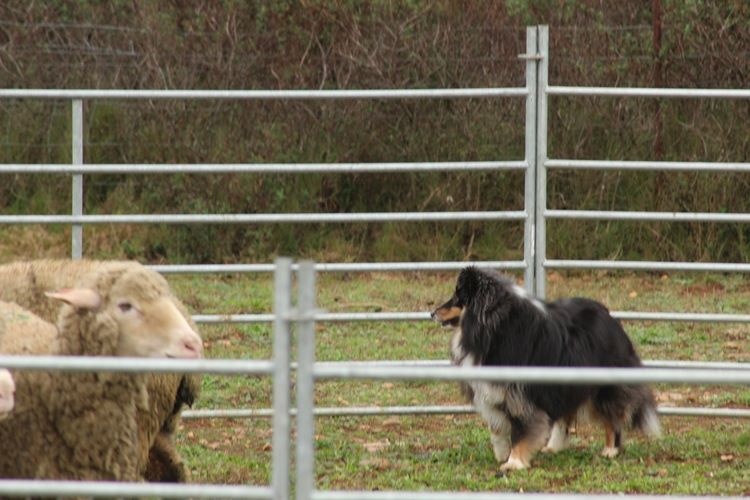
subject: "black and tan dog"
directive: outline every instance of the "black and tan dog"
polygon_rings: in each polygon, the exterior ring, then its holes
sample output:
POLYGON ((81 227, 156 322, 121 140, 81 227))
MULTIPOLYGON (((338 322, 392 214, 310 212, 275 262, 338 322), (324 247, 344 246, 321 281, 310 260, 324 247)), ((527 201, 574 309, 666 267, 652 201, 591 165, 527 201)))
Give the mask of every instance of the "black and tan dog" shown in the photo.
MULTIPOLYGON (((454 295, 431 314, 434 319, 455 330, 451 343, 452 363, 459 366, 627 367, 637 367, 642 365, 629 338, 619 323, 601 303, 583 298, 570 298, 547 303, 531 296, 509 279, 494 272, 468 266, 459 274, 454 295)), ((545 451, 558 451, 566 447, 568 426, 582 409, 604 425, 606 443, 601 455, 614 458, 622 446, 622 432, 625 427, 633 427, 651 436, 659 435, 659 423, 652 391, 645 385, 607 385, 603 386, 522 384, 514 383, 472 382, 463 385, 468 398, 489 426, 494 454, 503 471, 528 468, 534 454, 547 442, 545 451)))

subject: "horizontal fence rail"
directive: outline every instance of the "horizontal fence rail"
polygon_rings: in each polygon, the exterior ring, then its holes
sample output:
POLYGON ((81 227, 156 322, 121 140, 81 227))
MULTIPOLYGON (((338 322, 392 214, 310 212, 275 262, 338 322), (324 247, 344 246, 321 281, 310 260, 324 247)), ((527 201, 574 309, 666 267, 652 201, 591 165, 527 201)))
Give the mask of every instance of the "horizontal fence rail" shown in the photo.
POLYGON ((607 368, 582 367, 570 368, 548 367, 465 367, 460 368, 427 366, 419 367, 400 367, 396 366, 384 367, 352 365, 343 362, 338 365, 314 366, 313 375, 318 379, 332 379, 345 378, 349 379, 404 380, 435 380, 513 382, 531 384, 570 385, 625 384, 659 383, 686 384, 743 385, 750 384, 750 370, 699 370, 680 368, 607 368))
MULTIPOLYGON (((476 412, 473 406, 467 405, 448 405, 444 406, 380 406, 358 407, 316 407, 313 414, 317 417, 343 417, 404 416, 435 415, 451 415, 472 414, 476 412)), ((689 417, 736 418, 741 419, 750 418, 750 409, 734 408, 711 408, 691 407, 659 406, 656 411, 662 416, 689 417)), ((267 408, 260 408, 256 409, 224 409, 202 410, 187 410, 182 413, 182 418, 189 419, 220 418, 229 419, 262 418, 273 418, 274 414, 272 410, 267 408)), ((291 409, 291 416, 297 416, 297 410, 291 409)))
POLYGON ((742 263, 719 263, 675 262, 653 261, 609 261, 587 260, 563 260, 549 259, 544 262, 544 267, 550 269, 586 269, 611 270, 686 271, 717 272, 724 273, 746 273, 750 272, 750 264, 742 263))
POLYGON ((343 223, 392 222, 461 221, 514 220, 524 220, 528 215, 522 211, 496 211, 478 212, 458 211, 456 212, 387 212, 341 213, 235 214, 158 214, 144 215, 140 214, 124 215, 34 215, 0 216, 0 224, 236 224, 343 223))
POLYGON ((586 210, 545 210, 544 214, 546 218, 590 220, 617 220, 642 221, 687 222, 701 222, 744 223, 750 222, 750 214, 744 213, 722 213, 700 212, 656 212, 634 211, 608 211, 586 210))
MULTIPOLYGON (((626 321, 650 321, 689 322, 745 323, 750 322, 750 314, 695 313, 683 312, 655 312, 633 311, 610 311, 614 318, 626 321)), ((324 322, 384 321, 434 321, 428 312, 373 312, 329 313, 321 312, 315 314, 314 320, 324 322)), ((198 315, 192 316, 197 323, 212 324, 235 323, 267 323, 273 321, 273 314, 223 314, 221 315, 198 315)))
POLYGON ((750 89, 714 89, 670 88, 638 88, 616 87, 593 87, 547 86, 545 91, 548 95, 594 97, 637 97, 660 98, 715 99, 750 99, 750 89))
POLYGON ((275 499, 272 488, 264 487, 232 486, 203 484, 199 485, 177 484, 139 483, 132 483, 97 481, 55 481, 33 480, 14 480, 0 479, 0 495, 22 496, 69 497, 128 498, 147 498, 151 497, 164 498, 255 499, 275 499))
POLYGON ((526 88, 457 88, 453 89, 373 89, 351 90, 123 90, 119 89, 105 90, 87 89, 83 90, 73 89, 0 89, 0 99, 58 99, 99 100, 116 99, 161 100, 165 99, 184 100, 325 100, 369 99, 449 99, 513 97, 525 97, 529 94, 526 88))
POLYGON ((224 359, 210 360, 206 359, 194 360, 151 358, 132 358, 99 356, 95 357, 77 356, 32 356, 0 355, 0 367, 12 369, 76 372, 113 372, 136 373, 148 372, 161 373, 206 373, 230 375, 245 374, 268 375, 273 373, 274 363, 269 360, 234 360, 224 359))
MULTIPOLYGON (((350 272, 413 271, 458 271, 469 265, 486 268, 513 270, 521 270, 527 267, 526 261, 442 261, 440 262, 392 262, 370 263, 315 263, 315 272, 350 272)), ((159 272, 167 274, 208 273, 212 274, 223 273, 249 273, 274 272, 274 264, 218 264, 196 265, 153 265, 147 266, 159 272)), ((293 270, 297 270, 298 266, 293 264, 293 270)))
POLYGON ((524 161, 466 161, 462 162, 430 162, 358 163, 314 163, 218 164, 83 164, 79 165, 61 164, 0 164, 0 173, 33 174, 125 174, 129 175, 140 174, 214 174, 226 173, 249 174, 272 174, 338 173, 342 174, 363 173, 407 173, 496 171, 514 171, 526 169, 529 165, 524 161))
MULTIPOLYGON (((164 373, 206 373, 230 375, 245 374, 267 375, 273 373, 274 362, 269 360, 252 360, 212 359, 193 360, 150 358, 134 358, 99 356, 52 356, 0 355, 0 366, 11 369, 43 371, 88 372, 114 372, 137 373, 143 372, 164 373)), ((315 368, 323 371, 344 369, 395 369, 399 370, 445 368, 452 374, 458 369, 445 360, 407 360, 403 361, 362 361, 340 362, 317 362, 315 368)), ((644 366, 654 369, 731 370, 750 370, 750 363, 711 362, 655 360, 656 361, 644 361, 644 366)), ((290 363, 290 368, 296 368, 296 363, 290 363)), ((633 368, 624 370, 629 372, 639 370, 633 368)), ((309 319, 316 321, 316 316, 312 315, 309 319)))
POLYGON ((600 170, 647 171, 664 171, 722 173, 741 173, 750 172, 750 163, 732 162, 702 162, 628 161, 598 160, 577 160, 549 159, 544 163, 547 168, 557 169, 600 170))

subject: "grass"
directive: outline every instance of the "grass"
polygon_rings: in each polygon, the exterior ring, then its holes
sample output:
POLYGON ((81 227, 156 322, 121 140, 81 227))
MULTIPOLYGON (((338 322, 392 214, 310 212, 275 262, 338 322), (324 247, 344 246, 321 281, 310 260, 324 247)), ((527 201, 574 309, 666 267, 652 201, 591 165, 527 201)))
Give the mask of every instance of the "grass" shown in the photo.
MULTIPOLYGON (((649 442, 638 435, 628 436, 623 454, 612 461, 599 456, 603 430, 582 424, 570 448, 553 456, 538 454, 531 469, 500 476, 491 451, 487 430, 476 415, 441 415, 437 416, 324 417, 316 419, 316 486, 321 489, 434 490, 742 495, 750 493, 750 429, 743 420, 678 417, 663 417, 664 437, 649 442)), ((598 298, 614 310, 650 310, 712 312, 744 312, 750 299, 750 288, 743 277, 726 275, 580 274, 549 274, 548 296, 583 295, 598 298)), ((177 441, 195 482, 266 485, 270 480, 271 424, 269 418, 184 420, 177 441)), ((429 322, 355 322, 317 324, 317 360, 447 359, 449 333, 429 322)), ((329 311, 427 311, 451 294, 455 274, 372 274, 321 274, 318 280, 318 305, 329 311)), ((747 361, 750 350, 747 325, 634 322, 625 325, 644 359, 667 359, 747 361)), ((194 311, 206 314, 271 312, 272 280, 269 275, 238 276, 170 276, 170 282, 194 311)), ((347 406, 465 404, 454 384, 431 382, 338 381, 319 382, 316 386, 317 406, 347 406)), ((206 376, 196 408, 268 408, 271 404, 271 380, 257 377, 206 376)), ((266 358, 271 356, 271 325, 207 325, 202 328, 209 358, 266 358)), ((660 404, 680 406, 750 407, 750 391, 745 387, 657 386, 660 404)))

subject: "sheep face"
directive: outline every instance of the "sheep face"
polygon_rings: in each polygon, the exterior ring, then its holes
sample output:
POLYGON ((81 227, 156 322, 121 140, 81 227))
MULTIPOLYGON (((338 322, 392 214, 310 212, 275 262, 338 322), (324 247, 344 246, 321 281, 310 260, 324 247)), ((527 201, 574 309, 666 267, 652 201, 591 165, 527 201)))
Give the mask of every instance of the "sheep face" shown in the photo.
POLYGON ((199 336, 190 327, 173 302, 170 297, 161 297, 153 301, 136 302, 131 300, 119 300, 112 304, 113 316, 118 323, 121 334, 119 338, 118 355, 123 356, 163 357, 178 358, 200 358, 202 354, 202 342, 199 336))
POLYGON ((64 301, 73 307, 80 313, 89 313, 102 322, 107 322, 116 325, 117 337, 114 355, 119 356, 184 358, 201 358, 203 349, 202 342, 199 336, 190 326, 175 304, 165 280, 158 274, 145 268, 139 268, 117 276, 106 275, 91 288, 81 288, 67 289, 52 293, 47 293, 47 296, 64 301))
POLYGON ((15 389, 14 379, 8 370, 4 369, 0 369, 0 420, 4 419, 13 410, 15 389))

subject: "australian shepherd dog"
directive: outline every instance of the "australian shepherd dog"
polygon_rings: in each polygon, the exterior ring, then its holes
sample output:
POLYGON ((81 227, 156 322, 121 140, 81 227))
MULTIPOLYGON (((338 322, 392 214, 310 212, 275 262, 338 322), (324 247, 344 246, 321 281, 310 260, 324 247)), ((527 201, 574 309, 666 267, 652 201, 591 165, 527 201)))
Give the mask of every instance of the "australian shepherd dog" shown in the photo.
MULTIPOLYGON (((434 319, 454 329, 451 345, 452 364, 460 366, 624 367, 637 367, 642 365, 629 338, 619 323, 601 303, 583 298, 572 298, 546 302, 533 297, 509 279, 494 272, 468 266, 459 273, 454 295, 431 313, 434 319)), ((580 411, 604 425, 605 443, 602 456, 616 457, 622 445, 622 430, 627 427, 638 429, 651 437, 659 434, 659 423, 652 391, 646 385, 607 385, 599 386, 477 382, 461 384, 465 393, 489 427, 494 454, 504 471, 528 468, 535 452, 545 445, 544 451, 559 451, 567 445, 568 429, 580 411)))

